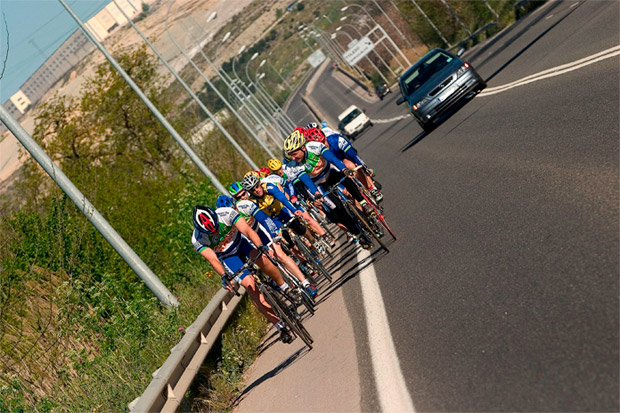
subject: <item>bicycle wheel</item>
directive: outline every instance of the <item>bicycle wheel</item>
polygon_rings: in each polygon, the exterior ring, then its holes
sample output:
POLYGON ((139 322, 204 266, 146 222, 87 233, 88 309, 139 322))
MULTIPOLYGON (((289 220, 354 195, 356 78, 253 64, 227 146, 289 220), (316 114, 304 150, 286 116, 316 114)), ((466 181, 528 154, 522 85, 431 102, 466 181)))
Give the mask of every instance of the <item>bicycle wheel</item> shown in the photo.
POLYGON ((365 230, 372 235, 383 249, 387 252, 389 252, 389 250, 385 244, 381 240, 377 234, 373 231, 365 216, 364 216, 358 211, 356 207, 352 205, 351 201, 347 200, 345 204, 351 215, 358 221, 358 225, 360 225, 360 228, 365 230))
POLYGON ((302 303, 311 314, 314 315, 315 311, 314 306, 314 302, 305 289, 297 277, 288 270, 277 258, 273 258, 272 261, 276 266, 280 272, 285 282, 290 286, 291 292, 281 292, 284 297, 292 304, 296 306, 302 303), (291 295, 294 294, 299 294, 299 300, 295 300, 291 295))
POLYGON ((360 187, 360 190, 363 196, 374 211, 375 215, 371 220, 371 224, 373 220, 379 222, 390 234, 395 241, 397 238, 387 223, 384 216, 383 212, 383 208, 379 206, 375 199, 371 195, 367 189, 363 187, 360 187))
POLYGON ((305 243, 296 236, 293 240, 297 247, 302 253, 305 257, 307 261, 314 270, 320 274, 325 278, 331 283, 332 282, 332 278, 328 271, 324 267, 313 255, 305 243))
POLYGON ((312 349, 313 338, 301 323, 290 311, 288 308, 275 293, 275 291, 269 285, 260 283, 259 288, 265 299, 280 319, 291 332, 302 339, 308 348, 312 349))
POLYGON ((283 250, 287 255, 293 259, 304 275, 311 283, 316 285, 317 281, 314 277, 312 273, 312 269, 298 258, 298 257, 293 254, 289 248, 284 245, 282 245, 283 250))

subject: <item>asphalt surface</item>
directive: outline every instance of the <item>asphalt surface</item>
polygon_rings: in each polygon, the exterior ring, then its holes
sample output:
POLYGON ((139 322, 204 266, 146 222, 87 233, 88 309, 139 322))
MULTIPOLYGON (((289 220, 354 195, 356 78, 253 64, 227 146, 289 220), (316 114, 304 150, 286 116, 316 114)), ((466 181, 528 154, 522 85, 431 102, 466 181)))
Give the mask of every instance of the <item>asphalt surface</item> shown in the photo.
MULTIPOLYGON (((616 56, 577 70, 489 96, 478 96, 427 136, 411 118, 375 125, 354 142, 362 157, 376 170, 384 189, 386 217, 400 239, 375 264, 396 348, 416 411, 619 411, 619 261, 618 256, 619 62, 616 56)), ((553 67, 572 62, 619 44, 619 3, 615 1, 585 2, 550 2, 465 55, 492 88, 553 67)), ((322 73, 310 96, 323 112, 334 116, 352 103, 364 108, 372 119, 389 119, 407 113, 404 106, 395 106, 396 92, 381 101, 369 102, 343 85, 329 68, 322 73)), ((377 410, 372 374, 368 367, 367 341, 358 283, 350 281, 342 287, 355 332, 362 389, 362 410, 377 410)), ((289 113, 303 124, 313 117, 300 100, 292 102, 289 113)))

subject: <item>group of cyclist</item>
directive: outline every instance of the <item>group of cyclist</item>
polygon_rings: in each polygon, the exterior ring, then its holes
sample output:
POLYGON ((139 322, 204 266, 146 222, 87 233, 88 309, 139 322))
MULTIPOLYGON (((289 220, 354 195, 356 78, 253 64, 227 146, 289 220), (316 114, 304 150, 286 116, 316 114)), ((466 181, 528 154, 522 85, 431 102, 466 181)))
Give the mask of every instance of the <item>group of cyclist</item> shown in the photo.
POLYGON ((248 171, 241 180, 230 185, 227 194, 218 196, 215 208, 202 205, 194 206, 192 245, 210 264, 223 281, 224 287, 231 289, 231 277, 244 287, 258 309, 277 329, 283 342, 290 343, 294 338, 289 329, 260 292, 253 277, 243 266, 250 259, 268 277, 275 290, 284 293, 292 288, 282 275, 276 261, 295 277, 294 283, 300 285, 306 295, 315 299, 318 293, 317 287, 309 278, 314 279, 303 264, 309 258, 299 251, 292 239, 296 237, 315 252, 317 260, 335 246, 335 240, 309 212, 313 212, 314 216, 336 224, 347 234, 348 240, 370 250, 373 246, 373 242, 344 207, 343 201, 330 190, 339 185, 361 211, 369 215, 373 212, 366 198, 360 193, 360 185, 347 177, 355 177, 378 203, 384 197, 374 183, 373 173, 366 165, 348 140, 322 122, 320 126, 315 123, 296 128, 283 142, 283 160, 269 159, 266 166, 257 171, 248 171))

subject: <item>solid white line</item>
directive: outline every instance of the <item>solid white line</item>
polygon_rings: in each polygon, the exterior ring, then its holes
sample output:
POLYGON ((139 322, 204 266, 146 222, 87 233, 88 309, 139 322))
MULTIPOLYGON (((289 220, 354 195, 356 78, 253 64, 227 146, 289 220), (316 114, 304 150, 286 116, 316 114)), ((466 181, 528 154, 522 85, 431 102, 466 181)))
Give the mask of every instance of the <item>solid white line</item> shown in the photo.
POLYGON ((539 72, 516 81, 507 84, 486 89, 477 96, 481 97, 488 96, 498 93, 543 79, 560 75, 583 67, 620 54, 620 46, 617 46, 576 61, 539 72))
MULTIPOLYGON (((387 413, 396 412, 414 412, 414 407, 405 382, 392 338, 383 301, 373 265, 371 264, 362 270, 359 276, 366 315, 366 320, 371 358, 379 401, 382 411, 387 413)), ((370 259, 370 253, 364 249, 357 253, 358 262, 370 259)))

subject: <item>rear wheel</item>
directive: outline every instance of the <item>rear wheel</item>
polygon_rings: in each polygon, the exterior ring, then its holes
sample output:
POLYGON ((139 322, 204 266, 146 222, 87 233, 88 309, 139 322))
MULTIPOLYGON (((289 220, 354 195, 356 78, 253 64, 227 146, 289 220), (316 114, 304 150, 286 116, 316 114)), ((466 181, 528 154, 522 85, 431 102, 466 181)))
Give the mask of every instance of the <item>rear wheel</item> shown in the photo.
POLYGON ((367 217, 363 216, 363 214, 354 206, 350 202, 346 202, 346 204, 350 214, 355 218, 359 226, 365 230, 368 234, 372 235, 372 236, 387 253, 389 250, 386 245, 382 241, 379 235, 374 231, 372 227, 369 223, 367 217))

